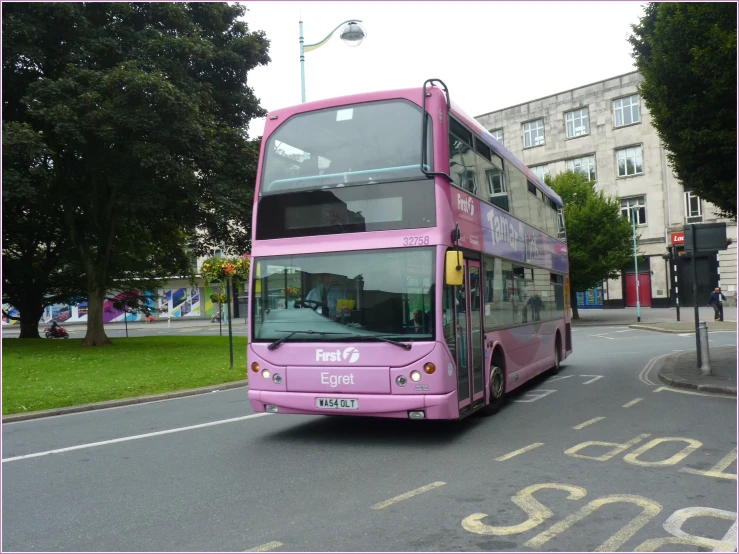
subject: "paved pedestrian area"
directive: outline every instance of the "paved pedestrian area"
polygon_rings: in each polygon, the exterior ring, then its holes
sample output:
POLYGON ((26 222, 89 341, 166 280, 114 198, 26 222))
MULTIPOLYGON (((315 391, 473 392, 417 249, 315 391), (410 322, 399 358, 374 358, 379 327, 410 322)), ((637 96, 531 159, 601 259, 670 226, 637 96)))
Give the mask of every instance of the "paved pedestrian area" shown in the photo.
MULTIPOLYGON (((624 325, 637 324, 637 308, 617 308, 615 309, 579 309, 580 320, 573 320, 573 325, 579 326, 624 325)), ((641 323, 677 322, 677 313, 675 308, 641 308, 639 318, 641 323)), ((699 310, 699 321, 704 321, 710 324, 714 322, 714 312, 712 308, 703 305, 699 310)), ((680 308, 680 322, 694 322, 694 307, 680 308)), ((737 322, 737 308, 726 306, 724 310, 724 322, 737 322)))
POLYGON ((732 346, 709 348, 709 358, 712 375, 703 375, 697 364, 697 355, 695 350, 682 351, 665 358, 658 372, 660 380, 670 385, 685 388, 737 395, 737 346, 732 346))

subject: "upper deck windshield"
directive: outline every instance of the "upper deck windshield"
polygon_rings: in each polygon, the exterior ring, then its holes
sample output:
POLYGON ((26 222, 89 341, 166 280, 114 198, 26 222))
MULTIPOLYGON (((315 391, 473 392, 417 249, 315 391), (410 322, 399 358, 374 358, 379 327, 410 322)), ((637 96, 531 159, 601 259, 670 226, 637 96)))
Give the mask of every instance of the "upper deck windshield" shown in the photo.
POLYGON ((392 337, 404 341, 433 339, 434 289, 434 248, 414 248, 283 256, 255 259, 252 309, 253 341, 271 341, 285 337, 290 331, 304 332, 290 337, 289 341, 373 340, 373 336, 392 337))
MULTIPOLYGON (((303 113, 291 117, 270 136, 265 151, 260 192, 262 196, 300 191, 426 178, 420 170, 422 125, 421 108, 407 100, 398 99, 348 105, 303 113)), ((428 140, 430 152, 432 140, 428 140)))

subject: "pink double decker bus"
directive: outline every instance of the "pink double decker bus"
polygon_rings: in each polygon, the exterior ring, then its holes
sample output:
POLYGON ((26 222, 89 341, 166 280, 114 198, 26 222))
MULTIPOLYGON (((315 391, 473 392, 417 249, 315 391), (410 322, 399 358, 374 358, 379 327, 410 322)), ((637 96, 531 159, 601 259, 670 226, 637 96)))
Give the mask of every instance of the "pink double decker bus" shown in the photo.
POLYGON ((451 102, 445 84, 432 78, 418 88, 368 93, 307 103, 269 113, 263 135, 254 204, 247 363, 250 402, 255 411, 294 414, 336 414, 418 419, 459 419, 480 411, 488 415, 498 410, 506 394, 546 370, 556 371, 572 350, 569 314, 568 262, 560 198, 485 129, 451 102))

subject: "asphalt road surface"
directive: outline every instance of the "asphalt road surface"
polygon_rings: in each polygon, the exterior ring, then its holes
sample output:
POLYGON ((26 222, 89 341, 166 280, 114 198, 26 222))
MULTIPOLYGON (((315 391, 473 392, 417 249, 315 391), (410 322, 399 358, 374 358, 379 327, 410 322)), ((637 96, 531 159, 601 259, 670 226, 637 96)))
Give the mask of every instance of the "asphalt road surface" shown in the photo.
MULTIPOLYGON (((244 389, 3 425, 2 544, 3 551, 532 551, 736 550, 737 528, 737 398, 665 388, 652 371, 654 357, 694 348, 694 338, 618 327, 583 327, 574 329, 575 352, 558 376, 545 376, 526 386, 495 416, 447 422, 252 414, 244 389)), ((710 333, 711 346, 735 344, 736 333, 710 333)))

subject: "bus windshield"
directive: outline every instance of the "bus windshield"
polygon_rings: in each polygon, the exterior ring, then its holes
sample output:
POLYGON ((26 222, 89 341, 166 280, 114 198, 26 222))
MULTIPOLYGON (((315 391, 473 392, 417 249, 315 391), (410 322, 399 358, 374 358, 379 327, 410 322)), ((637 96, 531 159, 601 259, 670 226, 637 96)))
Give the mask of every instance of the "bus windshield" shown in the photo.
POLYGON ((414 248, 267 257, 253 260, 254 274, 252 311, 253 335, 255 341, 274 341, 296 331, 289 341, 309 341, 372 340, 375 336, 396 337, 405 342, 415 340, 433 340, 434 288, 434 248, 414 248))
MULTIPOLYGON (((399 99, 348 105, 298 114, 291 117, 271 135, 266 146, 260 191, 261 196, 300 191, 426 178, 420 170, 422 125, 421 108, 409 101, 399 99)), ((429 130, 428 147, 432 151, 431 134, 429 130)))

